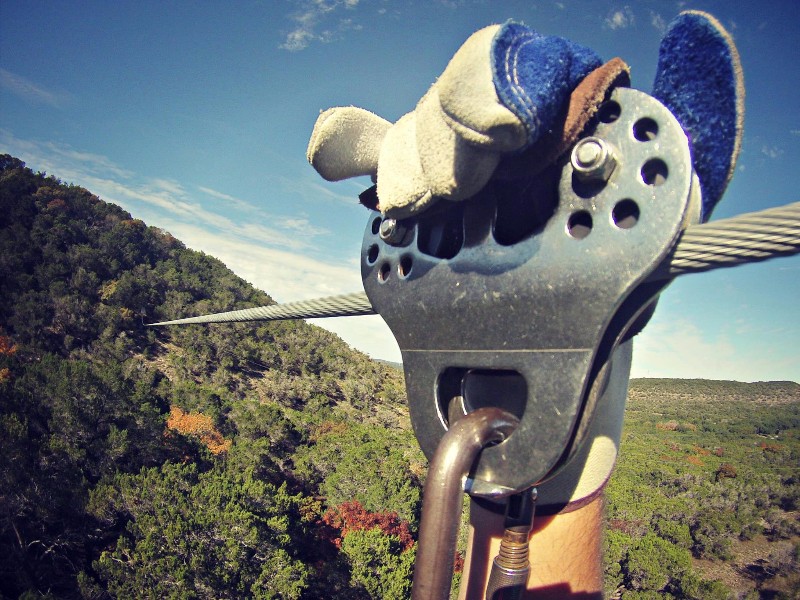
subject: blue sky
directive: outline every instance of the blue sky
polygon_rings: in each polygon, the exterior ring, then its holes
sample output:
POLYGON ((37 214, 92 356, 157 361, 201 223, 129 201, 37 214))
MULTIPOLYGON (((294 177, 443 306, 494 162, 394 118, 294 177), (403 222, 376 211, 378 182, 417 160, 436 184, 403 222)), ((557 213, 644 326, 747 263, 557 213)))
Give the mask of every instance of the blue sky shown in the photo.
MULTIPOLYGON (((620 55, 632 66, 633 86, 649 92, 655 70, 659 39, 667 23, 683 8, 711 11, 732 32, 741 54, 747 86, 745 136, 737 173, 714 219, 799 200, 796 181, 800 159, 800 64, 796 45, 800 37, 800 2, 740 2, 488 1, 295 0, 218 2, 92 1, 69 2, 4 0, 0 3, 0 151, 16 155, 32 167, 85 187, 149 223, 168 230, 191 247, 222 259, 233 271, 282 302, 361 290, 358 257, 366 213, 354 200, 368 181, 323 182, 305 161, 305 148, 318 111, 336 105, 361 105, 392 121, 411 110, 463 41, 475 30, 513 17, 544 33, 562 35, 593 48, 605 59, 620 55)), ((679 279, 664 293, 656 317, 638 339, 633 376, 755 380, 800 380, 800 256, 679 279)), ((399 361, 398 347, 378 316, 321 321, 371 356, 399 361)))

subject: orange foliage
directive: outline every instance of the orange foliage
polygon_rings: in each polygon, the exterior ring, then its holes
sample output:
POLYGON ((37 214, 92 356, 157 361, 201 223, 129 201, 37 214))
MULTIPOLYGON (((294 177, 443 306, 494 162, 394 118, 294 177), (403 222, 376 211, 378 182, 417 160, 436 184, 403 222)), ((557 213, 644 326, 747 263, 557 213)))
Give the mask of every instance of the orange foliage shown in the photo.
POLYGON ((777 443, 771 443, 763 442, 758 445, 762 450, 766 452, 777 453, 782 450, 782 446, 777 443))
POLYGON ((340 535, 331 540, 337 547, 341 547, 341 542, 346 535, 353 531, 369 530, 377 527, 387 535, 397 536, 404 550, 410 549, 415 543, 412 537, 408 523, 400 520, 396 512, 373 513, 365 510, 359 501, 355 500, 350 502, 345 502, 334 508, 328 509, 322 519, 322 523, 336 530, 340 530, 340 535))
POLYGON ((16 353, 17 349, 17 345, 7 336, 0 333, 0 355, 11 356, 16 353))
MULTIPOLYGON (((2 329, 0 329, 0 356, 13 356, 17 351, 17 345, 7 336, 2 333, 2 329)), ((0 368, 0 383, 5 383, 11 379, 11 371, 8 367, 0 368)))
POLYGON ((188 413, 176 406, 170 406, 170 416, 167 421, 167 427, 182 434, 197 437, 213 454, 217 455, 228 451, 231 446, 231 440, 226 440, 214 426, 211 417, 198 412, 188 413))
POLYGON ((120 221, 120 224, 126 227, 136 229, 141 229, 145 227, 145 223, 139 219, 129 219, 120 221))
POLYGON ((695 456, 688 456, 687 458, 687 462, 696 466, 703 466, 704 464, 702 460, 699 457, 695 456))
POLYGON ((643 527, 645 522, 641 519, 609 519, 608 525, 611 529, 621 531, 629 535, 633 535, 643 527))
POLYGON ((66 208, 67 204, 64 200, 60 198, 55 199, 50 201, 47 205, 47 210, 60 210, 66 208))

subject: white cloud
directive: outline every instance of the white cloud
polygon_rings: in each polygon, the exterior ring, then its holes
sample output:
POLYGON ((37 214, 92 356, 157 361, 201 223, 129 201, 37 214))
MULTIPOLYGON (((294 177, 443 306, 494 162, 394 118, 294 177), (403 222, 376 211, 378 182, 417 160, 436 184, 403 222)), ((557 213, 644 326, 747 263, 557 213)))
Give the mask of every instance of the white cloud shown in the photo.
POLYGON ((604 21, 604 26, 612 30, 623 29, 634 25, 635 21, 635 17, 633 11, 630 6, 626 6, 621 9, 610 12, 608 16, 604 21))
POLYGON ((771 159, 776 159, 783 155, 784 151, 776 145, 766 145, 766 144, 762 146, 761 151, 764 155, 771 159))
POLYGON ((765 351, 761 345, 748 343, 751 337, 734 323, 716 336, 709 337, 709 333, 686 319, 674 319, 668 320, 657 312, 653 320, 634 341, 632 377, 685 378, 712 378, 722 380, 755 381, 787 379, 786 373, 795 372, 798 356, 781 356, 765 351))
POLYGON ((286 40, 278 47, 290 51, 298 51, 306 48, 316 37, 313 32, 312 28, 303 27, 299 27, 287 34, 286 40))
POLYGON ((67 145, 50 142, 37 142, 18 139, 10 131, 0 128, 0 145, 7 148, 9 153, 20 158, 24 155, 36 168, 56 175, 70 182, 69 172, 77 172, 95 174, 109 174, 122 179, 128 179, 133 173, 120 167, 105 157, 100 155, 76 150, 67 145))
POLYGON ((198 186, 197 189, 201 192, 215 199, 223 201, 229 205, 232 205, 243 211, 248 212, 257 211, 258 209, 253 205, 246 201, 204 186, 198 186))
POLYGON ((708 372, 720 373, 719 379, 726 378, 721 374, 728 371, 728 366, 736 357, 734 346, 725 337, 714 340, 706 340, 697 326, 687 320, 676 320, 670 323, 661 322, 654 319, 638 337, 634 343, 634 363, 632 377, 681 377, 690 378, 707 376, 708 372))
POLYGON ((337 334, 346 342, 373 357, 396 362, 401 362, 401 353, 394 337, 388 327, 379 315, 344 318, 312 319, 307 321, 337 334))
POLYGON ((199 191, 216 200, 222 201, 225 205, 220 205, 220 209, 229 212, 232 207, 243 213, 247 214, 252 221, 273 223, 279 229, 312 236, 328 234, 329 230, 314 225, 307 219, 295 216, 289 217, 269 214, 247 201, 204 186, 197 186, 199 191))
POLYGON ((297 236, 295 231, 286 231, 281 227, 268 227, 260 223, 270 222, 274 220, 263 212, 263 219, 238 222, 228 217, 207 209, 191 199, 179 185, 161 180, 156 180, 139 185, 124 184, 111 180, 89 177, 85 177, 81 183, 105 200, 119 204, 133 213, 140 214, 142 210, 141 203, 147 204, 179 218, 184 222, 201 226, 206 230, 223 231, 251 241, 289 249, 298 250, 310 247, 307 239, 326 231, 299 219, 283 220, 295 230, 302 227, 304 236, 297 236))
POLYGON ((662 34, 667 30, 667 24, 663 16, 658 13, 651 11, 650 16, 650 21, 652 26, 658 31, 662 34))
POLYGON ((24 77, 11 72, 0 67, 0 86, 27 101, 31 101, 48 105, 56 108, 60 108, 70 99, 70 95, 62 91, 53 91, 35 83, 24 77))
POLYGON ((353 11, 358 5, 360 0, 300 0, 295 3, 298 9, 288 17, 294 24, 294 28, 286 36, 284 41, 278 48, 293 52, 299 51, 304 49, 314 42, 326 43, 339 39, 344 32, 352 30, 361 30, 362 26, 349 17, 338 17, 340 7, 346 11, 353 11))

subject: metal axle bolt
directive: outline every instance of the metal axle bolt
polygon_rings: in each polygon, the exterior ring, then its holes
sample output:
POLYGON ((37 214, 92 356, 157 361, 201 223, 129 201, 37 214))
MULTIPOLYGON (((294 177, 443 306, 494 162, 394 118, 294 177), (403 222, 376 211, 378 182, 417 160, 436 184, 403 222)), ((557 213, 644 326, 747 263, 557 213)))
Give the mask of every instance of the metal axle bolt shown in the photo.
POLYGON ((385 242, 392 245, 399 245, 403 240, 407 231, 405 227, 399 223, 396 219, 386 218, 380 224, 379 234, 381 239, 385 242))
POLYGON ((575 174, 583 181, 607 181, 611 175, 617 163, 611 147, 607 142, 597 137, 588 137, 579 141, 572 150, 571 161, 575 174))

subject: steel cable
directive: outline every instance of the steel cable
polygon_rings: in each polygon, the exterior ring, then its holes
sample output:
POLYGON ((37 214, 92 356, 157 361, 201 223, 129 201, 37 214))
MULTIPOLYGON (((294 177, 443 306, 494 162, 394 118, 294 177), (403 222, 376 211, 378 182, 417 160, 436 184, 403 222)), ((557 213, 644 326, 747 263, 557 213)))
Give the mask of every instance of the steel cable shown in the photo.
MULTIPOLYGON (((800 202, 690 227, 680 237, 673 253, 666 276, 673 277, 766 260, 772 258, 800 253, 800 202)), ((376 314, 364 292, 355 292, 349 294, 180 319, 152 324, 161 325, 249 321, 259 321, 369 315, 376 314)))
POLYGON ((304 301, 299 301, 220 313, 156 323, 152 325, 193 324, 223 322, 258 321, 316 318, 329 317, 370 315, 375 313, 366 295, 362 291, 348 294, 304 301))
POLYGON ((734 266, 745 263, 761 261, 780 256, 786 256, 800 252, 800 202, 784 206, 746 214, 714 222, 688 227, 679 240, 672 258, 669 271, 670 277, 734 266))

